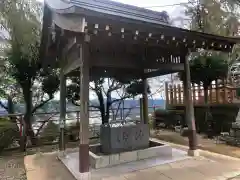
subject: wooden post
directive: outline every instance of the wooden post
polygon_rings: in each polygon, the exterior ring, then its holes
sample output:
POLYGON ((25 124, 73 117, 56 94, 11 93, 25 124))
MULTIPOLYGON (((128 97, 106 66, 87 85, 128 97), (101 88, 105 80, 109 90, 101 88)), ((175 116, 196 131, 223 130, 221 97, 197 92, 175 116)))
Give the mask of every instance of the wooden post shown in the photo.
POLYGON ((80 126, 80 111, 78 111, 76 112, 77 122, 76 123, 77 127, 80 126))
POLYGON ((178 85, 178 95, 179 101, 179 105, 182 105, 183 104, 182 97, 182 89, 179 83, 178 85))
POLYGON ((142 98, 143 100, 142 99, 143 103, 143 120, 144 124, 147 124, 148 122, 148 83, 146 78, 143 78, 143 84, 144 88, 142 89, 144 89, 142 98))
POLYGON ((80 110, 80 130, 79 137, 80 135, 79 154, 79 172, 82 173, 89 172, 89 121, 89 46, 87 42, 91 41, 90 40, 90 38, 87 34, 84 38, 85 38, 83 43, 83 40, 81 45, 80 43, 80 59, 81 63, 80 68, 80 105, 81 103, 80 110))
POLYGON ((200 85, 198 83, 197 87, 198 93, 198 100, 197 104, 201 104, 202 96, 202 90, 200 85))
POLYGON ((184 84, 185 83, 181 83, 181 88, 183 95, 183 105, 185 106, 186 101, 185 97, 184 84))
POLYGON ((209 102, 208 100, 209 104, 211 104, 213 103, 212 88, 213 84, 211 82, 209 89, 209 102))
POLYGON ((175 84, 174 83, 173 87, 174 101, 173 100, 174 104, 174 105, 178 104, 177 95, 177 89, 175 84))
POLYGON ((171 105, 175 105, 174 102, 173 88, 172 83, 169 87, 170 93, 170 103, 171 105))
POLYGON ((233 82, 231 78, 230 77, 229 85, 229 89, 228 87, 230 99, 230 103, 233 103, 234 97, 233 86, 233 82))
POLYGON ((227 79, 223 79, 224 85, 223 83, 224 89, 224 103, 228 103, 229 99, 228 92, 228 84, 227 79))
POLYGON ((168 82, 165 82, 165 89, 166 103, 166 108, 169 104, 169 95, 168 82))
POLYGON ((192 94, 193 104, 196 104, 196 92, 195 85, 196 84, 192 83, 192 91, 193 93, 192 94))
POLYGON ((141 123, 144 123, 143 108, 143 98, 140 98, 139 102, 140 106, 140 119, 141 123))
POLYGON ((26 143, 27 139, 26 134, 25 135, 26 130, 25 123, 23 117, 23 115, 21 115, 20 118, 20 123, 19 121, 20 125, 20 148, 22 152, 26 152, 26 145, 27 141, 26 143))
POLYGON ((215 80, 215 86, 216 100, 216 104, 220 103, 219 102, 219 85, 218 87, 219 83, 218 85, 218 80, 215 80))
POLYGON ((194 108, 192 99, 191 82, 190 70, 189 63, 188 59, 184 57, 181 57, 185 59, 184 65, 185 71, 184 91, 185 97, 185 102, 186 111, 185 109, 186 116, 185 114, 187 125, 188 123, 188 127, 189 149, 189 155, 195 155, 195 151, 197 148, 196 129, 194 113, 194 108))
POLYGON ((65 140, 64 135, 65 127, 66 110, 66 78, 62 69, 61 68, 60 77, 60 133, 59 148, 61 151, 65 150, 65 145, 64 138, 65 140))

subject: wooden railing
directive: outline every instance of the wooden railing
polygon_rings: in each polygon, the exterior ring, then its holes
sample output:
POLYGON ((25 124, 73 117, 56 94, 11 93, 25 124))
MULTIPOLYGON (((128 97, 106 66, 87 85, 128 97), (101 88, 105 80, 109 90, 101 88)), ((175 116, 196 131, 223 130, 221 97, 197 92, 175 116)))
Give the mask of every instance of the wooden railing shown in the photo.
MULTIPOLYGON (((240 101, 240 99, 237 94, 237 90, 236 83, 231 82, 231 81, 222 80, 220 81, 215 81, 209 86, 208 91, 208 103, 211 104, 231 104, 240 101)), ((178 84, 174 84, 166 83, 165 87, 166 99, 166 105, 184 105, 185 103, 184 88, 182 83, 178 84)), ((203 105, 204 103, 204 90, 202 85, 194 84, 192 84, 192 99, 194 104, 197 105, 203 105)))

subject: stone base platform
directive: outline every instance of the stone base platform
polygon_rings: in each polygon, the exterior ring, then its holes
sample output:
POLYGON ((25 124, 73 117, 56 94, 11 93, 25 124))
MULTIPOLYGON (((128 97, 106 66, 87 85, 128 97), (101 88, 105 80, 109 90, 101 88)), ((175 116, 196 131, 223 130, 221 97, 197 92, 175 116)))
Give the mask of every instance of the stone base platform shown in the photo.
POLYGON ((78 149, 73 150, 73 149, 69 151, 69 150, 65 151, 64 155, 62 154, 58 157, 61 161, 74 177, 78 180, 102 179, 102 178, 110 176, 119 176, 125 173, 128 173, 140 170, 157 166, 182 160, 190 158, 191 157, 187 156, 187 152, 180 150, 172 148, 171 151, 172 155, 171 156, 166 154, 159 154, 159 156, 140 160, 137 161, 124 163, 112 166, 112 167, 99 168, 99 169, 92 168, 90 169, 90 173, 84 174, 79 173, 79 164, 78 160, 79 158, 78 149))
POLYGON ((100 144, 92 145, 90 148, 90 159, 91 167, 97 169, 107 167, 109 167, 120 164, 125 163, 133 162, 149 158, 158 157, 172 157, 172 148, 168 145, 162 144, 158 142, 151 140, 149 144, 151 144, 149 148, 131 151, 118 153, 108 155, 104 155, 100 153, 99 153, 101 148, 100 144))

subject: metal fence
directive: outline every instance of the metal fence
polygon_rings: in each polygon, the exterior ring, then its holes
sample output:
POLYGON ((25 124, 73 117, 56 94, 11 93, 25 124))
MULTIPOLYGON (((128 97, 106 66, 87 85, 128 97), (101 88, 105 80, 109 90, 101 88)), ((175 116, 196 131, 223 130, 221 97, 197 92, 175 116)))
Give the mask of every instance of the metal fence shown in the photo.
MULTIPOLYGON (((37 113, 33 114, 32 119, 32 128, 35 135, 34 137, 36 140, 36 144, 32 144, 29 137, 25 133, 26 126, 24 124, 24 114, 12 114, 0 115, 0 152, 1 150, 1 146, 5 149, 19 149, 26 150, 26 148, 31 148, 37 146, 54 145, 58 145, 60 140, 60 130, 59 126, 60 112, 51 112, 47 113, 37 113), (11 126, 6 126, 5 122, 10 122, 11 126), (11 140, 9 139, 11 136, 11 140)), ((76 142, 76 146, 79 139, 78 135, 79 131, 80 113, 79 111, 66 111, 65 128, 65 137, 64 144, 72 143, 76 142)), ((132 108, 122 108, 116 112, 110 114, 110 121, 128 121, 140 119, 140 107, 136 107, 132 108)), ((98 141, 99 135, 100 134, 101 116, 100 112, 96 110, 91 110, 89 117, 90 124, 89 125, 89 138, 94 142, 98 141)), ((149 107, 149 114, 153 113, 158 106, 149 107)))

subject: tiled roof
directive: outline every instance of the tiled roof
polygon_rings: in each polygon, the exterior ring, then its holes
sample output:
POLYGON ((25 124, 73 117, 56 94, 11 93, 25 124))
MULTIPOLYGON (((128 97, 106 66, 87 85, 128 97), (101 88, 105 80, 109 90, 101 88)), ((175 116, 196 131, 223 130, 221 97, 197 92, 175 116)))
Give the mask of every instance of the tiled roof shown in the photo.
POLYGON ((162 24, 166 24, 167 20, 165 19, 166 15, 164 12, 159 12, 146 9, 113 1, 109 0, 68 0, 70 1, 64 0, 46 0, 45 3, 53 10, 59 13, 68 13, 85 12, 85 10, 94 11, 100 13, 104 13, 110 15, 118 16, 135 20, 139 20, 151 23, 162 24))

